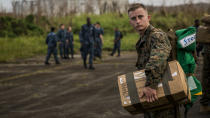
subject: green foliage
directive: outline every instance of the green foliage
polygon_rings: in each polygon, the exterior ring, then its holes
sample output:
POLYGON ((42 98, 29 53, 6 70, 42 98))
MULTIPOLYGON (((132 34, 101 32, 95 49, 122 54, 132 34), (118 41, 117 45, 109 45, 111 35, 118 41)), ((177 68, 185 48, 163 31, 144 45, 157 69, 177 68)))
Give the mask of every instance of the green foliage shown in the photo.
MULTIPOLYGON (((31 37, 27 36, 20 36, 22 37, 11 38, 5 37, 7 38, 0 38, 0 53, 1 51, 0 58, 0 62, 5 62, 13 60, 19 58, 26 58, 31 57, 37 55, 45 55, 47 50, 47 46, 45 43, 45 36, 35 36, 31 37)), ((121 45, 122 43, 121 48, 123 50, 135 50, 135 46, 136 42, 138 39, 138 34, 136 34, 132 33, 134 34, 129 34, 125 36, 122 40, 121 45)), ((114 36, 112 35, 107 35, 107 33, 104 37, 103 51, 104 50, 108 50, 108 51, 112 50, 114 43, 113 44, 114 38, 114 36)), ((74 40, 75 38, 74 45, 74 50, 76 53, 80 53, 79 51, 80 45, 79 36, 76 34, 74 34, 74 40)))
MULTIPOLYGON (((46 54, 47 46, 46 48, 45 40, 46 36, 49 31, 51 26, 57 27, 58 28, 59 24, 72 25, 72 27, 74 34, 75 41, 74 45, 75 49, 74 49, 76 53, 79 53, 80 44, 78 35, 82 25, 86 23, 86 18, 90 16, 92 23, 100 22, 101 25, 105 32, 104 39, 103 49, 106 50, 111 51, 113 47, 114 43, 113 44, 114 36, 114 30, 117 26, 122 33, 123 31, 123 38, 121 44, 121 49, 126 51, 127 50, 135 50, 135 45, 138 39, 139 39, 139 35, 135 32, 129 23, 129 19, 127 14, 120 15, 116 13, 108 13, 110 14, 94 15, 83 14, 76 16, 71 15, 64 17, 58 17, 48 18, 43 16, 41 17, 35 17, 31 14, 23 19, 17 19, 10 17, 4 16, 6 17, 0 17, 0 37, 5 37, 0 39, 0 61, 7 61, 12 60, 17 58, 21 58, 30 57, 39 54, 46 54)), ((175 30, 192 26, 195 19, 194 16, 189 14, 180 13, 176 14, 167 14, 167 16, 164 16, 159 13, 152 13, 151 24, 158 28, 160 28, 166 31, 170 28, 175 30)), ((198 16, 196 19, 198 19, 202 16, 198 16)))
POLYGON ((28 23, 34 23, 35 19, 34 15, 29 15, 25 17, 25 21, 28 23))
POLYGON ((14 39, 15 38, 0 38, 0 45, 1 43, 0 50, 1 53, 0 58, 0 62, 4 62, 13 60, 19 58, 24 58, 33 56, 39 54, 45 54, 47 49, 45 43, 45 41, 43 37, 28 37, 24 36, 22 37, 18 37, 14 39))
POLYGON ((11 17, 8 16, 0 17, 0 37, 12 37, 28 35, 32 36, 39 35, 43 35, 44 33, 44 31, 38 26, 34 23, 34 16, 32 15, 27 16, 25 19, 18 19, 11 17))
POLYGON ((81 29, 81 26, 84 24, 86 24, 86 18, 89 17, 91 18, 92 25, 93 24, 97 22, 101 22, 100 23, 103 28, 105 33, 111 35, 113 34, 115 26, 116 27, 117 27, 124 33, 129 33, 134 32, 133 28, 130 26, 129 21, 127 14, 120 16, 118 14, 114 13, 113 14, 109 14, 95 15, 90 15, 84 14, 77 16, 71 16, 55 18, 53 21, 53 22, 55 25, 53 26, 57 26, 62 23, 63 24, 67 25, 66 26, 71 24, 73 29, 74 33, 78 34, 81 29))
MULTIPOLYGON (((130 51, 135 50, 135 45, 139 38, 139 35, 136 33, 129 33, 131 34, 127 34, 126 37, 125 35, 121 41, 121 50, 126 51, 130 51)), ((114 35, 105 35, 104 37, 104 41, 103 50, 106 50, 111 51, 113 49, 114 43, 114 35)))

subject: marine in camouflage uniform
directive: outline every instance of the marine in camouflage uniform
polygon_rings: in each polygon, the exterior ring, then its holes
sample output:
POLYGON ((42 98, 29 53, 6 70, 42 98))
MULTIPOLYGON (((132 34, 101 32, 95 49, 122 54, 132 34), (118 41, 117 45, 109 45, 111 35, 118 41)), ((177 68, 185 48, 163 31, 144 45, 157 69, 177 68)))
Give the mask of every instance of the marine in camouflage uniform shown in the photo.
MULTIPOLYGON (((140 38, 136 45, 136 49, 138 54, 138 58, 137 60, 136 67, 141 70, 141 69, 145 69, 146 77, 147 75, 147 80, 145 86, 149 86, 150 88, 157 89, 157 85, 162 81, 161 79, 166 68, 167 64, 167 60, 169 57, 171 50, 171 45, 169 40, 167 34, 162 31, 159 29, 154 28, 151 24, 147 29, 143 37, 140 38)), ((145 118, 163 118, 167 117, 168 118, 174 118, 176 113, 177 113, 177 116, 179 116, 178 113, 180 112, 176 111, 179 109, 177 105, 176 109, 170 109, 152 112, 150 113, 145 113, 145 118)))
POLYGON ((208 44, 203 44, 204 47, 203 52, 203 66, 204 64, 203 68, 202 83, 203 91, 203 95, 200 101, 200 103, 204 106, 209 106, 210 108, 210 60, 209 62, 210 58, 210 43, 206 43, 208 44))
POLYGON ((197 37, 197 42, 202 43, 203 47, 203 62, 202 79, 202 90, 203 94, 201 99, 200 100, 201 105, 200 107, 200 111, 203 112, 210 112, 210 60, 210 40, 209 36, 210 26, 210 16, 206 16, 201 19, 201 20, 204 24, 205 25, 198 28, 197 37))
MULTIPOLYGON (((161 30, 155 28, 149 23, 151 16, 148 15, 148 12, 146 8, 143 4, 136 3, 131 5, 128 11, 129 19, 130 17, 130 23, 134 28, 140 35, 141 36, 139 40, 136 45, 136 49, 138 54, 138 58, 137 60, 136 67, 141 70, 141 69, 145 69, 145 73, 147 78, 145 85, 145 86, 140 94, 140 97, 146 96, 145 97, 148 102, 153 102, 157 99, 157 95, 156 91, 159 83, 162 81, 163 75, 166 69, 168 60, 171 52, 172 47, 168 38, 167 34, 161 30)), ((179 106, 177 105, 178 106, 174 106, 174 108, 155 111, 153 112, 145 112, 144 117, 147 118, 176 118, 180 117, 179 106)))

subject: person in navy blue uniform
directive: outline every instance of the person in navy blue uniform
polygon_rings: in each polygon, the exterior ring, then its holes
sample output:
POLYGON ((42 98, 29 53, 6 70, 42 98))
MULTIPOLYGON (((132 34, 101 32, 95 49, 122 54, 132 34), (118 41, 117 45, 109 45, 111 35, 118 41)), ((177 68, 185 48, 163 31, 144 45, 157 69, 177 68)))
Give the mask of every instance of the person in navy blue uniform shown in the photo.
POLYGON ((95 27, 91 24, 91 20, 88 16, 87 20, 87 24, 84 24, 81 28, 81 35, 80 33, 81 37, 80 35, 81 39, 80 38, 81 42, 81 48, 80 50, 82 54, 84 66, 84 68, 87 68, 87 64, 86 62, 88 54, 89 54, 89 69, 94 70, 95 68, 93 66, 94 50, 94 46, 95 36, 96 38, 95 33, 95 27))
POLYGON ((98 21, 95 25, 96 38, 95 43, 95 52, 94 50, 95 54, 94 52, 95 56, 95 57, 99 57, 101 60, 102 56, 102 52, 103 38, 104 31, 103 30, 101 27, 99 22, 98 21))
POLYGON ((118 58, 120 55, 120 48, 121 44, 122 34, 118 29, 119 28, 115 28, 115 33, 114 46, 112 53, 109 55, 113 56, 115 53, 117 49, 118 52, 118 58))
POLYGON ((73 35, 72 28, 70 25, 67 29, 66 36, 66 43, 67 41, 66 46, 66 48, 67 52, 66 50, 67 54, 67 58, 69 59, 69 48, 70 50, 72 60, 74 57, 74 39, 73 35))
POLYGON ((48 46, 47 56, 46 57, 45 64, 47 65, 51 64, 49 62, 49 60, 52 53, 54 55, 54 59, 56 63, 56 64, 60 64, 60 63, 57 56, 57 43, 56 34, 54 33, 55 29, 53 26, 51 29, 51 31, 48 35, 46 39, 46 43, 48 46))
POLYGON ((66 35, 65 26, 66 25, 62 24, 60 26, 59 32, 58 30, 57 34, 59 45, 60 56, 62 59, 66 58, 67 54, 65 47, 66 46, 65 33, 66 35))

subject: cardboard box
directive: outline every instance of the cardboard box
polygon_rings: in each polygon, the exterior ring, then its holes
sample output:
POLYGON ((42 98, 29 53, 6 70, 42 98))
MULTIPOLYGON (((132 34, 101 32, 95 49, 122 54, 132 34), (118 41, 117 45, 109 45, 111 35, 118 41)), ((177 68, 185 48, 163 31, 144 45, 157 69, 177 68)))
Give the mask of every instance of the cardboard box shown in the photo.
POLYGON ((143 113, 146 111, 152 111, 164 109, 172 107, 180 103, 184 100, 190 100, 191 96, 187 86, 185 74, 179 63, 176 61, 172 61, 170 62, 169 62, 165 73, 163 79, 161 83, 159 83, 157 90, 158 97, 158 101, 156 101, 152 103, 148 103, 145 98, 140 99, 139 95, 146 82, 146 78, 144 70, 137 71, 132 73, 129 73, 125 75, 122 75, 118 76, 118 83, 121 99, 122 105, 126 110, 132 114, 136 114, 143 113))

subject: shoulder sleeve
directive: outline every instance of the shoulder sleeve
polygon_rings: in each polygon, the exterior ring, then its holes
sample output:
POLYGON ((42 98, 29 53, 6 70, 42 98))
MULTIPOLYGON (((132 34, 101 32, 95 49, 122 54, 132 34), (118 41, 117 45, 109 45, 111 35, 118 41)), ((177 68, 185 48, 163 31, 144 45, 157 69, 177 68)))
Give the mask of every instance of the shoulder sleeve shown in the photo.
POLYGON ((163 74, 166 68, 167 64, 167 60, 170 54, 171 49, 171 45, 169 40, 167 34, 163 32, 153 32, 149 38, 151 38, 151 48, 150 57, 148 63, 146 64, 145 71, 147 78, 147 80, 145 86, 149 86, 154 89, 156 89, 159 82, 161 82, 163 74))
POLYGON ((104 35, 104 29, 101 28, 101 34, 104 35))
POLYGON ((49 33, 46 38, 46 39, 45 43, 48 44, 49 40, 49 33))
POLYGON ((57 33, 57 37, 60 42, 61 35, 61 32, 60 29, 57 33))

